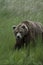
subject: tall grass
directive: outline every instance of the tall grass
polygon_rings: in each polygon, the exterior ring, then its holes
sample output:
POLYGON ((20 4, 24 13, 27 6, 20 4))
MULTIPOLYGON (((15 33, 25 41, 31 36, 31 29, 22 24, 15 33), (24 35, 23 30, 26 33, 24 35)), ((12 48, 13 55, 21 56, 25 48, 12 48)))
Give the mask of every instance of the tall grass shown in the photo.
POLYGON ((7 64, 11 65, 15 64, 13 65, 43 65, 43 44, 40 44, 42 43, 38 41, 36 44, 36 46, 34 49, 30 43, 30 49, 25 49, 27 48, 21 49, 19 51, 15 50, 17 51, 13 51, 13 49, 15 42, 15 38, 13 32, 12 25, 16 25, 23 21, 24 20, 30 20, 38 22, 36 21, 38 21, 42 23, 43 23, 43 0, 0 0, 0 65, 5 65, 3 64, 7 65, 7 64), (29 57, 28 55, 29 53, 29 57))

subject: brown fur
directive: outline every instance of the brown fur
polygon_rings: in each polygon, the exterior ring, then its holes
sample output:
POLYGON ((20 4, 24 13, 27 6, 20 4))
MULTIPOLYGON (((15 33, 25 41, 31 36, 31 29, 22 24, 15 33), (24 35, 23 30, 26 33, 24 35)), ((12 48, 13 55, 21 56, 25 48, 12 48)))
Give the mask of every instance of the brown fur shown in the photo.
POLYGON ((16 40, 15 49, 17 48, 20 49, 22 47, 24 47, 24 44, 27 48, 28 43, 29 45, 32 40, 33 44, 35 44, 35 40, 39 37, 37 36, 41 36, 43 41, 43 25, 41 23, 37 22, 28 21, 24 21, 16 27, 16 32, 18 30, 19 32, 19 28, 23 23, 26 24, 27 28, 28 26, 28 31, 26 35, 20 40, 16 40))

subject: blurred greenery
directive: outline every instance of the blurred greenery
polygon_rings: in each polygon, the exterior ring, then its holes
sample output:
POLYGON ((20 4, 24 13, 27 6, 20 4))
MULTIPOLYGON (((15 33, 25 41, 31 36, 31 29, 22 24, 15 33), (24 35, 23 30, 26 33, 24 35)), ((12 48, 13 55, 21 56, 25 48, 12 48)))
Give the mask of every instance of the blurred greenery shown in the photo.
POLYGON ((43 65, 43 44, 42 46, 41 42, 38 41, 36 46, 34 49, 30 44, 30 52, 29 49, 24 49, 26 48, 23 49, 18 50, 20 51, 15 50, 17 51, 13 51, 13 49, 15 42, 15 38, 13 32, 12 26, 15 25, 16 25, 23 21, 24 20, 29 20, 36 21, 37 23, 37 21, 42 23, 43 25, 43 0, 0 0, 0 65, 8 65, 6 64, 11 65, 43 65), (29 57, 28 55, 29 53, 29 57))

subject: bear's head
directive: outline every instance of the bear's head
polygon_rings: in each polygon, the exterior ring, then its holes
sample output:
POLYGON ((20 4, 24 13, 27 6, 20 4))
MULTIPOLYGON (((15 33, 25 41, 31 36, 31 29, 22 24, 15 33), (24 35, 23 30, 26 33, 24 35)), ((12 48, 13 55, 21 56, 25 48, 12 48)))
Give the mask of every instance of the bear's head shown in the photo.
POLYGON ((14 24, 13 28, 16 40, 20 40, 24 38, 24 36, 26 36, 28 32, 28 28, 26 24, 24 23, 22 23, 16 26, 14 24))

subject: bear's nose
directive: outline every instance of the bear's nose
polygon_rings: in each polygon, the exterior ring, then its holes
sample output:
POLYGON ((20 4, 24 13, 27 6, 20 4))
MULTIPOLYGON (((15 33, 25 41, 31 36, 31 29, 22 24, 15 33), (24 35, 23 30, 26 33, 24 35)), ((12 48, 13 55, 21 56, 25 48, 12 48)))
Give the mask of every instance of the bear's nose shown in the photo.
POLYGON ((19 37, 21 36, 17 36, 17 39, 21 38, 19 37))

